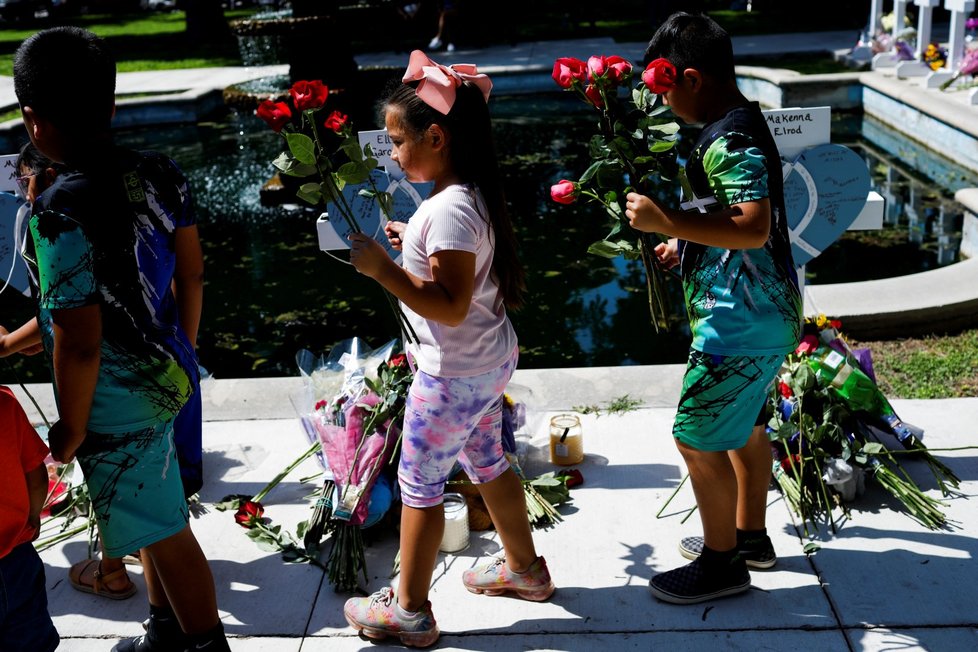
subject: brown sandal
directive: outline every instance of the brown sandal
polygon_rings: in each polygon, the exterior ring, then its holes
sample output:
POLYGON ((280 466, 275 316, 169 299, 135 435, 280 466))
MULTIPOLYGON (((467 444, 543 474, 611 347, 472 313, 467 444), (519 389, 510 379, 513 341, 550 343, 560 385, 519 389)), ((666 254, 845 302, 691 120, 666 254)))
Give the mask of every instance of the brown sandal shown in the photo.
POLYGON ((96 559, 87 559, 72 565, 69 571, 69 579, 71 584, 76 590, 115 600, 121 600, 129 598, 137 592, 136 586, 129 578, 125 568, 103 575, 100 569, 100 561, 96 559), (124 576, 128 582, 126 588, 119 590, 114 590, 108 587, 107 583, 124 576), (92 584, 85 583, 82 579, 94 563, 96 567, 92 573, 93 577, 92 584))

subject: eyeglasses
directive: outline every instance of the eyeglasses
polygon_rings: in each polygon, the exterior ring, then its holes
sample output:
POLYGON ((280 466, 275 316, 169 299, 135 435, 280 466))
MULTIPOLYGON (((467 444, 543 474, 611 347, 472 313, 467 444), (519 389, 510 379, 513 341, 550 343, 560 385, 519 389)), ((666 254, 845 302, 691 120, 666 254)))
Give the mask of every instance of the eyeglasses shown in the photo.
POLYGON ((26 199, 27 196, 30 180, 36 176, 36 174, 30 174, 16 177, 16 183, 26 199))

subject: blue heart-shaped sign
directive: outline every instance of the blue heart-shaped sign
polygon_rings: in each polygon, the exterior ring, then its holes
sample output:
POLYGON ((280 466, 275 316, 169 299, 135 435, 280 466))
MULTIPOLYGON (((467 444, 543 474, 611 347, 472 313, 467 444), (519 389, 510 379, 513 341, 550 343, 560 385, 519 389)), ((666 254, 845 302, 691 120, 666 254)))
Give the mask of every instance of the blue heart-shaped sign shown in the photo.
POLYGON ((870 187, 870 174, 865 160, 846 146, 834 144, 824 144, 807 149, 793 162, 784 164, 784 199, 795 265, 802 266, 818 255, 839 238, 843 232, 851 226, 865 206, 870 187))
POLYGON ((326 214, 320 218, 321 223, 324 219, 329 225, 319 225, 320 248, 327 251, 350 248, 348 236, 353 231, 341 212, 347 209, 362 231, 379 242, 396 261, 401 253, 392 249, 383 228, 388 220, 373 197, 361 195, 361 190, 391 193, 393 207, 391 220, 407 222, 430 191, 433 183, 413 184, 405 180, 394 179, 384 170, 376 168, 371 173, 371 180, 365 183, 345 186, 342 192, 344 208, 339 208, 333 201, 326 204, 326 214))

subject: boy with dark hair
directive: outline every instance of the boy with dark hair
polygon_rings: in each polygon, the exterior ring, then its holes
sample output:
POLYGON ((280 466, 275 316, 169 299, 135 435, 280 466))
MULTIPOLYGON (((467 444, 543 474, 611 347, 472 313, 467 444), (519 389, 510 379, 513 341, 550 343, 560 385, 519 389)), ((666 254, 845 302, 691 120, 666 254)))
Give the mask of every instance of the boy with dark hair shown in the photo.
POLYGON ((21 406, 9 388, 0 385, 0 494, 4 497, 0 505, 0 621, 0 650, 11 652, 49 652, 57 648, 60 640, 47 609, 44 567, 32 543, 39 535, 40 517, 48 489, 48 474, 44 461, 48 453, 47 448, 30 423, 21 406))
POLYGON ((113 145, 110 128, 114 107, 115 64, 100 38, 80 28, 60 27, 38 32, 20 44, 14 59, 14 84, 30 139, 39 150, 63 168, 55 181, 34 203, 25 255, 37 277, 38 321, 45 348, 51 355, 60 418, 48 435, 53 457, 65 463, 77 456, 86 479, 106 554, 117 558, 141 548, 150 612, 147 635, 121 642, 115 650, 143 652, 194 649, 229 650, 218 614, 213 579, 207 562, 191 530, 172 438, 172 420, 192 394, 199 372, 191 343, 178 325, 178 306, 171 289, 175 277, 188 272, 181 266, 202 259, 190 204, 186 180, 171 160, 159 154, 134 152, 113 145))
POLYGON ((656 256, 668 267, 680 265, 692 335, 691 350, 673 429, 674 439, 687 465, 705 535, 682 540, 680 551, 694 562, 651 578, 652 595, 667 602, 689 604, 746 591, 751 587, 747 567, 770 568, 777 560, 765 527, 766 500, 771 478, 772 457, 765 429, 767 393, 786 355, 797 346, 802 318, 802 302, 788 238, 779 152, 758 105, 746 99, 736 86, 731 42, 726 32, 708 17, 680 12, 672 15, 655 33, 646 51, 647 73, 667 81, 661 94, 676 116, 690 124, 705 124, 684 169, 694 196, 685 198, 678 211, 637 193, 627 194, 626 215, 635 229, 673 236, 656 248, 656 256))

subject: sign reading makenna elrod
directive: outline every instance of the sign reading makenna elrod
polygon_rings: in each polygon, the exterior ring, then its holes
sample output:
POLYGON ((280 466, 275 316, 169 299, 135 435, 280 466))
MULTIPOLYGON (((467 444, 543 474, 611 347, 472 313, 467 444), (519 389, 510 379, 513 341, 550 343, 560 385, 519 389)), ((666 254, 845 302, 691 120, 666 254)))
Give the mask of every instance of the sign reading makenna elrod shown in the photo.
POLYGON ((830 124, 831 118, 831 107, 821 107, 777 109, 764 111, 768 126, 775 140, 782 158, 790 162, 804 150, 810 147, 831 142, 830 124))
POLYGON ((871 187, 870 175, 865 161, 856 153, 844 146, 830 143, 830 107, 815 107, 772 110, 763 112, 781 155, 785 206, 794 260, 800 266, 817 256, 840 237, 842 233, 853 226, 866 209, 871 187))

